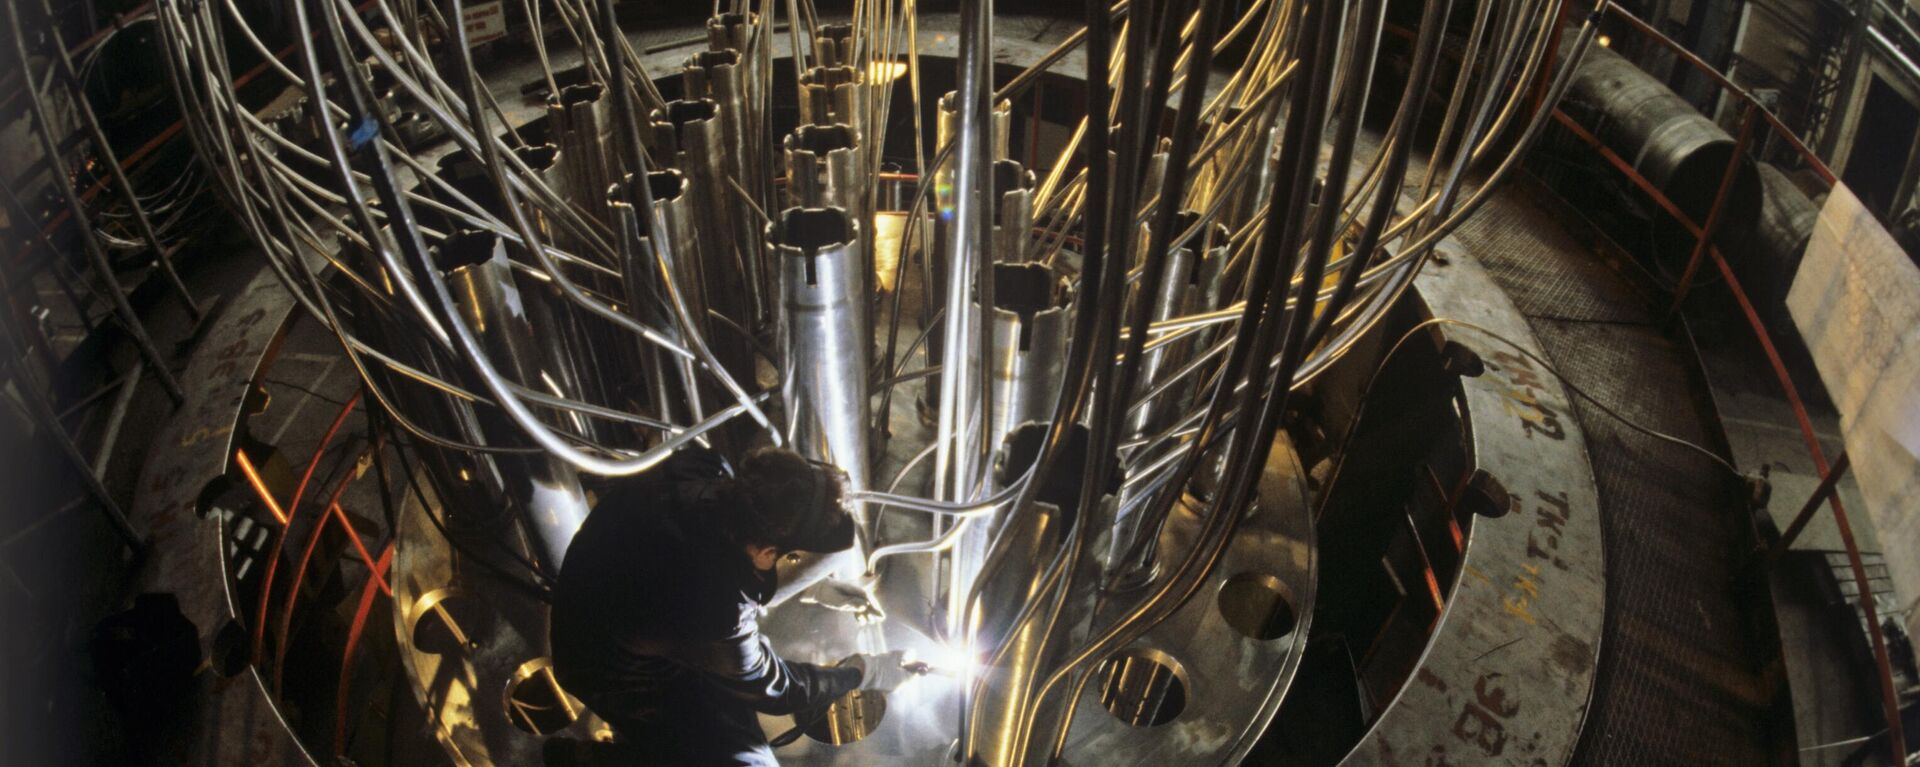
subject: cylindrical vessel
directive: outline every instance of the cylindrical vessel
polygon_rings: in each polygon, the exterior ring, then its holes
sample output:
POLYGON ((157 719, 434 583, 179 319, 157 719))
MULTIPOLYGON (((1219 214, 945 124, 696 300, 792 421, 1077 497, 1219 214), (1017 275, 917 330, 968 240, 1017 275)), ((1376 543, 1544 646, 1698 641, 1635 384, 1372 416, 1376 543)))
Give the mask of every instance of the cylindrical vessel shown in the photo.
POLYGON ((859 227, 844 210, 835 208, 789 208, 767 227, 767 244, 782 268, 783 304, 781 332, 786 419, 784 430, 792 448, 811 459, 831 463, 846 471, 854 489, 869 488, 867 466, 869 329, 861 325, 859 227))
MULTIPOLYGON (((613 333, 603 320, 572 304, 551 281, 537 278, 522 270, 512 274, 531 322, 545 332, 552 347, 546 354, 556 363, 548 372, 554 383, 540 387, 544 390, 557 388, 567 396, 604 404, 606 387, 601 375, 602 369, 618 369, 622 365, 606 365, 596 350, 596 343, 605 343, 613 333)), ((458 150, 439 160, 437 174, 492 216, 511 225, 511 217, 481 158, 458 150)), ((551 144, 517 147, 512 153, 551 188, 563 189, 561 166, 563 153, 551 144)), ((538 235, 562 250, 579 243, 554 225, 553 221, 536 205, 522 205, 538 235)), ((602 291, 610 287, 604 275, 561 260, 558 264, 571 280, 602 291)), ((610 438, 601 425, 575 413, 569 417, 574 431, 601 441, 610 438)), ((531 265, 538 263, 516 244, 513 259, 531 265)))
MULTIPOLYGON (((1149 300, 1150 322, 1161 322, 1186 315, 1218 308, 1221 273, 1228 256, 1228 231, 1221 225, 1212 221, 1185 242, 1169 250, 1159 291, 1153 296, 1132 295, 1133 301, 1149 300)), ((1198 332, 1163 344, 1153 344, 1143 353, 1131 399, 1136 403, 1129 411, 1128 424, 1133 440, 1165 429, 1178 419, 1191 393, 1195 376, 1189 376, 1158 394, 1142 406, 1137 400, 1149 394, 1163 377, 1177 371, 1200 345, 1195 343, 1198 332)), ((1198 211, 1181 211, 1174 219, 1174 238, 1191 229, 1201 220, 1198 211)), ((1144 250, 1151 239, 1151 225, 1142 227, 1139 248, 1144 250)))
MULTIPOLYGON (((1064 366, 1069 333, 1068 298, 1064 283, 1048 269, 1037 264, 996 264, 993 268, 995 306, 988 321, 995 357, 983 367, 976 344, 958 357, 967 363, 969 373, 961 380, 985 382, 991 393, 991 412, 986 414, 983 438, 974 427, 964 430, 965 443, 954 453, 956 477, 977 477, 997 456, 982 454, 977 445, 1004 446, 1008 435, 1022 424, 1050 420, 1065 379, 1064 366)), ((948 583, 969 584, 984 559, 993 528, 981 519, 961 534, 947 558, 948 583)), ((949 593, 949 616, 957 620, 964 606, 965 588, 949 593)), ((970 317, 980 317, 977 300, 970 317)))
MULTIPOLYGON (((933 207, 931 214, 932 248, 928 270, 929 282, 927 296, 945 296, 949 290, 946 281, 950 263, 954 263, 952 224, 956 209, 955 191, 956 187, 955 171, 958 152, 957 148, 947 151, 945 160, 936 166, 933 207)), ((1010 101, 1002 100, 995 103, 987 121, 990 129, 984 139, 988 162, 1008 158, 1011 106, 1010 101)), ((959 134, 959 117, 956 92, 950 90, 939 99, 935 149, 948 147, 959 134)), ((940 375, 926 378, 924 393, 920 405, 925 418, 939 402, 940 375)), ((930 363, 939 364, 946 358, 945 340, 942 333, 932 333, 927 340, 930 363)))
MULTIPOLYGON (((709 278, 708 293, 709 307, 742 329, 752 330, 761 316, 762 295, 757 288, 763 284, 757 247, 742 247, 741 242, 757 217, 742 213, 738 195, 730 186, 723 149, 724 137, 718 106, 712 100, 674 101, 652 114, 654 141, 686 176, 689 189, 695 196, 696 227, 703 233, 701 257, 709 278)), ((751 369, 745 372, 743 386, 752 382, 751 369)))
POLYGON ((1792 328, 1791 319, 1785 311, 1785 299, 1821 210, 1787 175, 1771 165, 1762 163, 1757 170, 1762 190, 1762 204, 1756 225, 1750 229, 1735 233, 1740 246, 1728 254, 1729 262, 1755 306, 1770 323, 1781 323, 1778 328, 1792 328))
MULTIPOLYGON (((1279 139, 1280 126, 1276 123, 1263 127, 1257 124, 1246 126, 1241 138, 1228 140, 1196 173, 1191 186, 1194 191, 1187 203, 1196 209, 1206 210, 1219 199, 1218 195, 1226 194, 1230 197, 1221 206, 1215 217, 1231 230, 1243 226, 1253 217, 1270 196, 1276 162, 1275 147, 1279 139), (1245 174, 1236 188, 1228 189, 1236 175, 1245 174)), ((1259 121, 1261 114, 1246 116, 1242 107, 1227 107, 1216 124, 1216 131, 1237 119, 1259 121)))
MULTIPOLYGON (((861 149, 857 132, 847 124, 801 125, 786 137, 784 144, 789 196, 793 205, 799 207, 832 207, 847 210, 863 233, 873 233, 873 219, 869 205, 871 176, 865 169, 865 154, 861 149)), ((871 295, 874 270, 873 237, 863 236, 860 243, 859 302, 863 327, 873 327, 871 295)))
MULTIPOLYGON (((463 317, 484 346, 489 359, 503 376, 529 388, 538 387, 560 367, 545 351, 556 348, 554 341, 531 322, 511 271, 504 239, 492 232, 467 232, 441 242, 437 254, 439 267, 445 271, 463 317)), ((517 507, 537 541, 543 564, 558 573, 568 545, 589 511, 585 496, 572 466, 551 456, 535 456, 498 462, 504 475, 508 502, 517 507)), ((503 416, 482 417, 482 427, 490 440, 504 445, 526 441, 503 416)), ((561 416, 549 416, 549 423, 557 426, 561 416)))
MULTIPOLYGON (((983 374, 992 390, 992 411, 987 422, 986 444, 999 445, 1020 423, 1050 419, 1065 378, 1064 364, 1070 327, 1068 293, 1063 281, 1046 268, 1036 264, 995 264, 992 271, 995 305, 988 321, 995 358, 974 379, 983 374)), ((977 345, 967 354, 968 365, 980 368, 977 345)))
POLYGON ((772 58, 772 30, 770 25, 759 34, 753 34, 763 19, 756 13, 722 13, 709 18, 706 25, 710 49, 717 52, 731 51, 736 54, 736 62, 741 68, 737 75, 744 119, 740 122, 746 154, 742 160, 753 167, 748 177, 754 185, 747 186, 764 207, 772 197, 773 160, 764 128, 749 127, 767 125, 769 97, 766 87, 772 75, 767 67, 772 58))
MULTIPOLYGON (((439 447, 430 443, 420 443, 420 453, 437 495, 443 498, 448 526, 458 531, 497 529, 507 516, 504 485, 494 455, 439 447)), ((400 374, 383 365, 371 365, 368 370, 391 396, 395 406, 413 423, 464 442, 484 442, 474 403, 400 374)), ((349 310, 341 315, 356 338, 386 355, 426 373, 448 381, 460 380, 461 373, 443 365, 444 356, 435 353, 426 335, 411 331, 405 326, 383 321, 385 308, 378 306, 369 291, 345 291, 343 304, 349 310)), ((340 256, 359 273, 387 282, 382 262, 374 253, 356 244, 344 241, 340 256)), ((382 227, 376 234, 383 247, 396 248, 389 229, 382 227)))
POLYGON ((854 66, 854 28, 849 22, 819 25, 815 38, 815 50, 822 66, 854 66))
MULTIPOLYGON (((615 137, 615 123, 602 85, 584 84, 565 87, 548 105, 550 136, 561 151, 556 164, 558 183, 553 189, 563 200, 596 221, 609 225, 605 191, 621 174, 620 150, 615 137)), ((558 245, 573 252, 582 250, 577 242, 558 245)))
MULTIPOLYGON (((1001 513, 988 531, 1010 548, 1001 567, 991 573, 979 573, 981 598, 973 646, 982 656, 1000 655, 1001 662, 983 669, 980 713, 964 764, 1004 767, 1043 763, 1053 744, 1052 727, 1066 696, 1052 694, 1039 711, 1027 710, 1034 687, 1059 662, 1090 615, 1099 581, 1095 557, 1081 557, 1051 636, 1043 637, 1049 621, 1036 619, 1014 627, 1011 622, 1031 600, 1041 597, 1044 571, 1073 528, 1073 517, 1080 505, 1081 476, 1065 467, 1085 466, 1089 447, 1086 428, 1076 425, 1070 428, 1060 449, 1059 467, 1039 490, 1031 507, 1001 513), (1018 747, 1018 727, 1026 721, 1034 724, 1024 750, 1018 747)), ((1007 437, 995 466, 994 485, 1005 488, 1034 464, 1049 427, 1044 423, 1026 423, 1007 437)), ((1111 508, 1111 487, 1101 489, 1102 499, 1093 505, 1097 514, 1111 508)), ((1100 520, 1087 520, 1099 529, 1100 520)))
POLYGON ((746 50, 749 42, 751 28, 759 23, 758 15, 751 13, 722 13, 709 18, 706 25, 710 48, 717 50, 725 49, 746 50))
POLYGON ((864 121, 864 73, 850 66, 816 66, 802 73, 799 82, 799 107, 801 124, 827 125, 839 123, 853 126, 864 137, 868 131, 864 121))
POLYGON ((795 207, 840 207, 855 212, 855 220, 864 226, 870 222, 859 211, 865 207, 870 176, 865 172, 857 132, 848 124, 809 124, 799 126, 784 139, 789 198, 795 207))
MULTIPOLYGON (((698 53, 688 59, 683 69, 687 99, 711 100, 717 107, 720 131, 721 168, 742 187, 739 192, 729 189, 729 201, 735 210, 737 244, 752 260, 759 274, 766 275, 765 259, 759 238, 758 216, 741 196, 743 191, 759 206, 769 182, 764 162, 759 161, 762 142, 758 141, 745 82, 745 71, 739 51, 729 49, 698 53)), ((756 289, 764 294, 770 287, 761 283, 756 289)))
MULTIPOLYGON (((1660 82, 1611 49, 1594 46, 1588 50, 1561 106, 1582 125, 1593 127, 1595 134, 1698 224, 1704 224, 1736 146, 1735 139, 1660 82)), ((1719 231, 1728 233, 1747 230, 1756 221, 1761 201, 1760 179, 1750 159, 1742 157, 1727 193, 1719 231)), ((1691 237, 1675 224, 1678 233, 1663 238, 1674 244, 1664 250, 1675 251, 1665 260, 1683 263, 1691 252, 1691 237)), ((1668 222, 1664 214, 1656 214, 1659 221, 1668 222)))
MULTIPOLYGON (((441 157, 436 164, 435 174, 461 195, 471 200, 483 212, 511 226, 511 220, 498 187, 494 184, 484 159, 462 149, 441 157)), ((539 178, 553 188, 562 188, 560 166, 562 162, 560 148, 550 144, 516 147, 512 153, 539 178)), ((537 231, 550 238, 554 237, 553 229, 536 206, 525 204, 524 209, 531 218, 537 231)), ((438 213, 429 209, 422 212, 424 221, 446 227, 449 231, 466 227, 441 219, 438 213)))
POLYGON ((1010 264, 1028 262, 1034 254, 1029 246, 1032 225, 1032 199, 1035 177, 1015 160, 998 160, 993 164, 991 209, 993 233, 991 247, 992 258, 997 262, 1010 264))
MULTIPOLYGON (((1136 220, 1146 220, 1140 214, 1162 187, 1170 156, 1170 139, 1158 139, 1138 182, 1137 187, 1140 191, 1134 200, 1136 220)), ((1110 178, 1118 178, 1117 170, 1120 129, 1116 127, 1110 130, 1109 161, 1110 178)), ((1136 267, 1142 256, 1137 247, 1135 251, 1136 267)), ((1116 195, 1108 199, 1117 201, 1121 198, 1116 195)))
MULTIPOLYGON (((670 338, 683 340, 683 325, 672 308, 677 300, 684 308, 694 327, 729 372, 751 367, 751 350, 737 333, 715 332, 707 311, 706 276, 685 176, 674 169, 649 173, 647 179, 655 208, 667 228, 663 236, 655 231, 653 218, 640 215, 636 176, 630 174, 608 192, 608 204, 615 220, 627 297, 626 306, 636 319, 659 329, 670 338)), ((647 401, 664 419, 685 423, 705 417, 705 402, 725 394, 716 384, 702 390, 693 362, 636 338, 648 380, 635 382, 647 401)))
MULTIPOLYGON (((1002 100, 995 103, 989 119, 991 129, 985 140, 989 162, 1009 159, 1009 139, 1011 120, 1011 105, 1009 101, 1002 100)), ((957 150, 946 152, 946 159, 936 167, 935 202, 936 219, 943 223, 951 217, 955 202, 953 197, 955 186, 954 174, 957 150)), ((938 119, 936 123, 936 150, 953 143, 959 132, 959 118, 956 92, 948 91, 938 100, 938 119)))

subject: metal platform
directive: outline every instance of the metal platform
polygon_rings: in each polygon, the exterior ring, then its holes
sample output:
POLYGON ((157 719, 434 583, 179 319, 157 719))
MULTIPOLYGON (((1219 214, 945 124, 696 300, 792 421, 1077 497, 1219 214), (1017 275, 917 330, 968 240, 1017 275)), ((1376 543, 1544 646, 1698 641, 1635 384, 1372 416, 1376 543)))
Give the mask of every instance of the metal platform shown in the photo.
MULTIPOLYGON (((1574 414, 1587 435, 1599 492, 1607 571, 1607 612, 1596 687, 1574 764, 1766 764, 1791 759, 1791 723, 1779 713, 1784 694, 1768 673, 1778 656, 1771 608, 1740 588, 1751 542, 1735 480, 1703 456, 1634 431, 1576 396, 1574 414)), ((1712 448, 1720 439, 1696 360, 1658 324, 1658 305, 1618 249, 1569 211, 1556 209, 1551 192, 1522 180, 1500 191, 1492 206, 1456 233, 1525 314, 1548 355, 1572 383, 1636 423, 1712 448)))

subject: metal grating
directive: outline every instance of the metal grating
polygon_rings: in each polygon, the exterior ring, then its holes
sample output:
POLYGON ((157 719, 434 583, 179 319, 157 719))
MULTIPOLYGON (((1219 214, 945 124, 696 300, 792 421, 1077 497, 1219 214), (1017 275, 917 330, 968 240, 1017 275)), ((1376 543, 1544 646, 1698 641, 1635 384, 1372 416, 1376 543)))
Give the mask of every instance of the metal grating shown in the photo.
POLYGON ((1462 225, 1453 237, 1475 255, 1509 294, 1522 313, 1530 318, 1547 317, 1582 321, 1648 323, 1655 319, 1645 300, 1595 253, 1605 240, 1575 217, 1557 215, 1531 198, 1547 193, 1530 182, 1515 182, 1498 192, 1495 200, 1462 225))
MULTIPOLYGON (((1760 673, 1774 653, 1771 614, 1757 614, 1733 591, 1738 552, 1747 544, 1737 498, 1723 470, 1701 455, 1633 431, 1576 396, 1575 413, 1587 434, 1600 500, 1606 559, 1607 610, 1596 685, 1574 764, 1765 764, 1793 748, 1774 734, 1773 694, 1760 673)), ((1686 353, 1651 323, 1655 311, 1641 293, 1583 243, 1604 243, 1601 235, 1541 204, 1539 187, 1524 182, 1508 186, 1460 236, 1527 316, 1549 357, 1573 383, 1635 422, 1698 443, 1712 444, 1712 415, 1686 353)))

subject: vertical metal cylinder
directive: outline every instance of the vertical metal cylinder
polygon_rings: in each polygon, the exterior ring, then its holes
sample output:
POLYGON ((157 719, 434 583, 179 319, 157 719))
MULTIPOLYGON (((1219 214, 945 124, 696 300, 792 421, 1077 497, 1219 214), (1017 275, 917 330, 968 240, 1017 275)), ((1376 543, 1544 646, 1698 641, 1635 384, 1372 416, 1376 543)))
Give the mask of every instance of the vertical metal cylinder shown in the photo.
POLYGON ((710 17, 706 24, 710 47, 716 50, 724 49, 747 50, 751 28, 758 24, 758 15, 750 13, 724 13, 710 17))
MULTIPOLYGON (((472 200, 484 213, 504 221, 509 220, 500 189, 494 184, 486 163, 482 158, 460 149, 441 157, 436 166, 436 175, 462 195, 472 200)), ((552 186, 560 186, 560 175, 555 169, 561 161, 559 148, 551 144, 515 147, 512 151, 538 178, 552 186)), ((540 234, 552 237, 550 227, 537 208, 530 205, 525 207, 540 234)))
MULTIPOLYGON (((505 514, 504 485, 493 454, 447 449, 423 442, 420 452, 450 525, 457 532, 475 528, 492 529, 505 514)), ((473 403, 406 377, 380 364, 368 368, 409 421, 464 442, 485 443, 473 403)), ((459 373, 448 368, 425 335, 383 320, 385 310, 365 291, 345 291, 343 318, 357 339, 416 369, 445 380, 459 380, 459 373)), ((374 276, 376 283, 392 291, 392 279, 374 253, 356 244, 343 243, 341 257, 360 274, 374 276)), ((375 233, 382 247, 394 248, 390 230, 384 227, 375 233)))
MULTIPOLYGON (((715 331, 707 313, 706 276, 685 176, 675 169, 652 172, 646 177, 656 210, 667 228, 663 238, 654 231, 654 218, 640 214, 635 175, 629 174, 608 192, 608 204, 614 218, 629 311, 639 320, 658 328, 675 339, 681 338, 680 322, 670 308, 676 299, 684 305, 698 332, 731 374, 734 369, 751 367, 751 351, 738 333, 715 331), (655 254, 655 239, 664 245, 664 265, 655 254)), ((641 358, 649 361, 642 372, 650 378, 639 387, 664 419, 685 423, 705 416, 703 395, 692 362, 643 341, 637 341, 641 358)), ((716 386, 707 394, 725 396, 716 386)))
MULTIPOLYGON (((1028 756, 1051 750, 1050 725, 1064 699, 1052 695, 1043 711, 1026 710, 1027 694, 1040 675, 1071 646, 1075 628, 1089 618, 1098 579, 1095 557, 1082 557, 1071 565, 1078 569, 1050 638, 1044 638, 1047 620, 1031 620, 1016 628, 1010 624, 1027 603, 1041 596, 1041 582, 1047 564, 1065 542, 1080 502, 1081 476, 1069 468, 1086 465, 1089 437, 1085 427, 1071 426, 1060 448, 1059 470, 1039 489, 1032 507, 1003 512, 990 532, 1012 548, 999 570, 981 574, 981 605, 975 626, 973 652, 991 656, 996 648, 1005 648, 1001 663, 983 670, 984 683, 976 738, 971 741, 963 763, 1012 767, 1037 762, 1028 756), (1019 729, 1027 721, 1037 725, 1023 754, 1017 747, 1019 729)), ((1010 434, 1000 450, 993 477, 997 486, 1007 486, 1031 468, 1049 429, 1045 423, 1028 423, 1010 434)), ((1103 511, 1111 507, 1111 486, 1100 489, 1104 499, 1093 508, 1103 511)))
MULTIPOLYGON (((760 260, 751 256, 759 249, 743 247, 741 243, 757 217, 743 211, 737 195, 730 187, 726 166, 723 130, 718 106, 711 100, 675 100, 652 114, 652 131, 656 145, 686 176, 689 191, 694 194, 696 227, 703 232, 701 258, 708 278, 707 292, 709 307, 740 328, 751 331, 762 316, 765 296, 757 289, 764 284, 760 260)), ((752 370, 732 371, 743 385, 750 385, 754 378, 752 370)))
MULTIPOLYGON (((953 228, 958 207, 956 193, 958 186, 955 171, 959 163, 960 118, 956 92, 950 90, 939 99, 936 125, 936 148, 952 146, 943 162, 936 166, 932 218, 933 245, 928 267, 928 296, 945 296, 949 294, 948 279, 951 265, 955 263, 953 228)), ((986 120, 988 127, 983 138, 987 163, 1008 158, 1011 117, 1011 101, 1002 100, 995 103, 986 120)), ((924 415, 939 401, 942 375, 927 378, 921 406, 924 415)), ((934 333, 927 340, 930 363, 939 364, 946 359, 946 340, 943 333, 934 333)))
MULTIPOLYGON (((557 164, 559 183, 553 187, 563 200, 596 221, 610 225, 605 192, 620 175, 620 152, 615 135, 615 123, 602 84, 585 84, 565 87, 548 105, 550 132, 553 142, 561 149, 557 164)), ((562 244, 562 248, 578 252, 577 248, 562 244)))
POLYGON ((975 347, 967 357, 968 364, 980 373, 992 388, 992 411, 986 420, 987 444, 998 445, 1021 423, 1049 420, 1057 402, 1065 374, 1064 365, 1069 332, 1068 293, 1061 279, 1039 264, 997 264, 992 268, 994 309, 985 315, 996 356, 983 367, 975 347))
MULTIPOLYGON (((798 126, 784 141, 789 196, 795 206, 806 207, 836 206, 857 212, 865 204, 870 176, 865 172, 862 153, 858 150, 859 138, 854 128, 846 124, 809 124, 798 126)), ((855 220, 863 224, 867 223, 866 216, 855 213, 855 220)))
MULTIPOLYGON (((1009 158, 1010 127, 1012 118, 1010 100, 1001 100, 994 103, 988 119, 990 130, 985 138, 988 155, 994 161, 1009 158)), ((955 91, 948 91, 938 100, 938 120, 936 126, 936 147, 944 146, 958 135, 960 118, 957 108, 957 96, 955 91)))
POLYGON ((993 164, 992 193, 992 220, 993 234, 991 246, 992 257, 998 263, 1025 263, 1034 255, 1028 246, 1032 227, 1032 198, 1035 182, 1034 175, 1015 160, 998 160, 993 164))
MULTIPOLYGON (((711 100, 717 107, 720 132, 721 168, 739 187, 738 192, 728 187, 728 201, 734 210, 736 244, 754 266, 756 274, 764 279, 769 270, 760 239, 757 215, 742 193, 756 205, 765 206, 764 195, 770 185, 765 162, 761 160, 763 137, 751 110, 742 58, 738 50, 726 49, 699 53, 689 57, 683 68, 687 99, 711 100)), ((767 283, 756 283, 756 291, 764 295, 772 288, 767 283)))
MULTIPOLYGON (((738 89, 742 106, 740 125, 745 153, 742 161, 750 170, 742 182, 762 208, 770 210, 773 206, 772 180, 775 172, 769 125, 770 96, 767 88, 773 77, 771 69, 773 29, 771 25, 762 26, 761 15, 753 13, 725 13, 712 16, 706 24, 710 48, 715 52, 732 51, 736 54, 738 89)), ((771 284, 765 286, 769 300, 778 293, 771 284)))
MULTIPOLYGON (((1216 308, 1221 272, 1228 255, 1228 233, 1224 226, 1211 221, 1185 243, 1169 252, 1160 291, 1155 296, 1132 295, 1132 301, 1148 301, 1151 322, 1160 322, 1184 315, 1216 308)), ((1188 400, 1193 387, 1193 375, 1161 393, 1147 404, 1131 410, 1128 422, 1131 438, 1152 434, 1171 426, 1188 400)), ((1143 355, 1132 396, 1134 400, 1146 395, 1163 376, 1184 363, 1198 345, 1192 335, 1147 349, 1143 355)), ((1174 237, 1193 228, 1201 220, 1198 211, 1181 211, 1174 220, 1174 237)), ((1149 225, 1141 228, 1140 248, 1144 249, 1151 237, 1149 225)))
MULTIPOLYGON (((542 391, 558 391, 567 396, 594 402, 606 402, 602 368, 621 368, 621 364, 605 365, 595 350, 595 327, 601 328, 600 336, 611 336, 603 321, 576 307, 550 282, 521 271, 513 275, 531 321, 548 332, 552 348, 546 353, 557 363, 547 372, 552 383, 539 386, 542 391)), ((499 189, 492 182, 483 160, 462 150, 441 158, 437 174, 496 218, 506 220, 509 216, 499 189)), ((551 144, 516 147, 513 154, 544 182, 556 188, 563 188, 560 169, 563 153, 551 144)), ((524 205, 538 235, 564 250, 579 244, 557 228, 538 206, 524 205)), ((570 419, 572 429, 589 438, 607 439, 600 425, 576 413, 570 419)), ((609 288, 602 274, 575 269, 568 277, 597 289, 609 288)), ((525 252, 519 252, 519 260, 529 263, 532 259, 525 252)))
POLYGON ((854 66, 854 30, 850 22, 819 25, 815 38, 815 49, 821 66, 854 66))
MULTIPOLYGON (((996 103, 989 118, 990 130, 985 138, 988 162, 1009 159, 1009 139, 1011 120, 1011 101, 1002 100, 996 103)), ((935 203, 937 220, 944 222, 950 219, 955 206, 954 192, 958 150, 957 145, 935 169, 935 203)), ((946 147, 958 138, 960 125, 956 92, 950 91, 942 95, 938 102, 938 118, 936 122, 936 148, 946 147)))
MULTIPOLYGON (((1144 208, 1151 198, 1161 190, 1169 162, 1170 143, 1168 139, 1161 138, 1156 141, 1154 152, 1149 155, 1147 163, 1141 174, 1139 185, 1140 193, 1135 199, 1135 204, 1144 208)), ((1108 154, 1110 166, 1110 178, 1118 176, 1115 164, 1119 162, 1117 152, 1111 149, 1108 154)), ((1110 148, 1119 146, 1120 128, 1116 127, 1110 130, 1110 148)), ((1136 262, 1144 257, 1140 247, 1135 247, 1136 262)), ((1135 218, 1139 218, 1139 211, 1135 210, 1135 218)), ((1118 195, 1109 199, 1119 199, 1118 195)))
MULTIPOLYGON (((801 125, 786 137, 784 143, 789 196, 795 207, 833 207, 847 210, 863 234, 872 234, 874 228, 870 205, 871 175, 865 169, 865 153, 860 150, 858 131, 846 124, 801 125)), ((858 307, 865 327, 873 327, 871 299, 874 269, 873 237, 863 236, 860 243, 858 307)))
MULTIPOLYGON (((503 238, 489 231, 458 234, 441 243, 437 253, 439 267, 445 271, 465 320, 485 347, 489 358, 502 374, 528 388, 544 388, 558 365, 546 351, 556 348, 550 337, 530 321, 520 290, 516 287, 503 238)), ((518 508, 538 544, 543 563, 558 571, 569 543, 588 513, 585 495, 571 466, 556 458, 542 456, 498 462, 505 476, 508 501, 518 508)), ((506 444, 522 441, 509 423, 488 424, 491 419, 483 417, 482 424, 490 439, 506 444)), ((548 415, 549 422, 559 425, 560 416, 548 415)))
POLYGON ((1221 215, 1222 223, 1235 231, 1254 219, 1271 198, 1277 164, 1276 150, 1280 139, 1280 126, 1277 121, 1274 125, 1262 131, 1261 139, 1254 146, 1254 155, 1249 159, 1257 165, 1249 171, 1254 175, 1241 184, 1237 197, 1221 215))
POLYGON ((800 123, 822 125, 840 123, 854 126, 864 138, 868 131, 864 121, 864 73, 850 66, 816 66, 801 74, 799 82, 800 95, 799 99, 800 123))
MULTIPOLYGON (((1070 326, 1066 285, 1048 269, 1037 264, 996 264, 993 268, 995 306, 986 319, 996 357, 982 365, 976 344, 970 344, 964 359, 969 373, 962 380, 985 380, 992 391, 992 412, 985 415, 986 444, 1004 446, 1007 436, 1022 424, 1050 420, 1064 382, 1066 351, 1070 326)), ((994 527, 974 522, 958 539, 945 560, 948 583, 961 586, 948 592, 949 617, 957 621, 965 605, 966 587, 981 567, 994 527)), ((977 476, 984 460, 994 459, 963 448, 955 453, 955 472, 960 478, 977 476)), ((965 439, 963 444, 980 444, 978 439, 965 439)), ((981 316, 976 298, 974 316, 981 316)))
POLYGON ((781 332, 787 436, 793 448, 811 459, 832 463, 845 470, 855 489, 869 488, 867 455, 869 409, 867 372, 870 331, 860 323, 859 226, 844 210, 835 208, 790 208, 767 227, 767 243, 782 267, 783 304, 781 332))

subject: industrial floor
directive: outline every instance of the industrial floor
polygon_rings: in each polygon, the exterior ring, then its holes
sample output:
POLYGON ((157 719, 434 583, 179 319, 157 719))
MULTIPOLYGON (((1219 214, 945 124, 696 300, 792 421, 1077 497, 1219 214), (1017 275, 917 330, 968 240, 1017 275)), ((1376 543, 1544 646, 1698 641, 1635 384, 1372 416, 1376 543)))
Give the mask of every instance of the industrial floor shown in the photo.
MULTIPOLYGON (((1574 762, 1581 765, 1673 764, 1678 765, 1793 763, 1792 711, 1778 673, 1777 635, 1764 589, 1751 578, 1753 539, 1739 481, 1706 457, 1635 431, 1576 394, 1574 410, 1587 437, 1600 499, 1606 563, 1607 610, 1596 685, 1574 762)), ((1455 235, 1512 297, 1566 381, 1637 424, 1725 452, 1696 355, 1674 326, 1663 321, 1665 301, 1625 254, 1530 177, 1510 183, 1455 235)))

